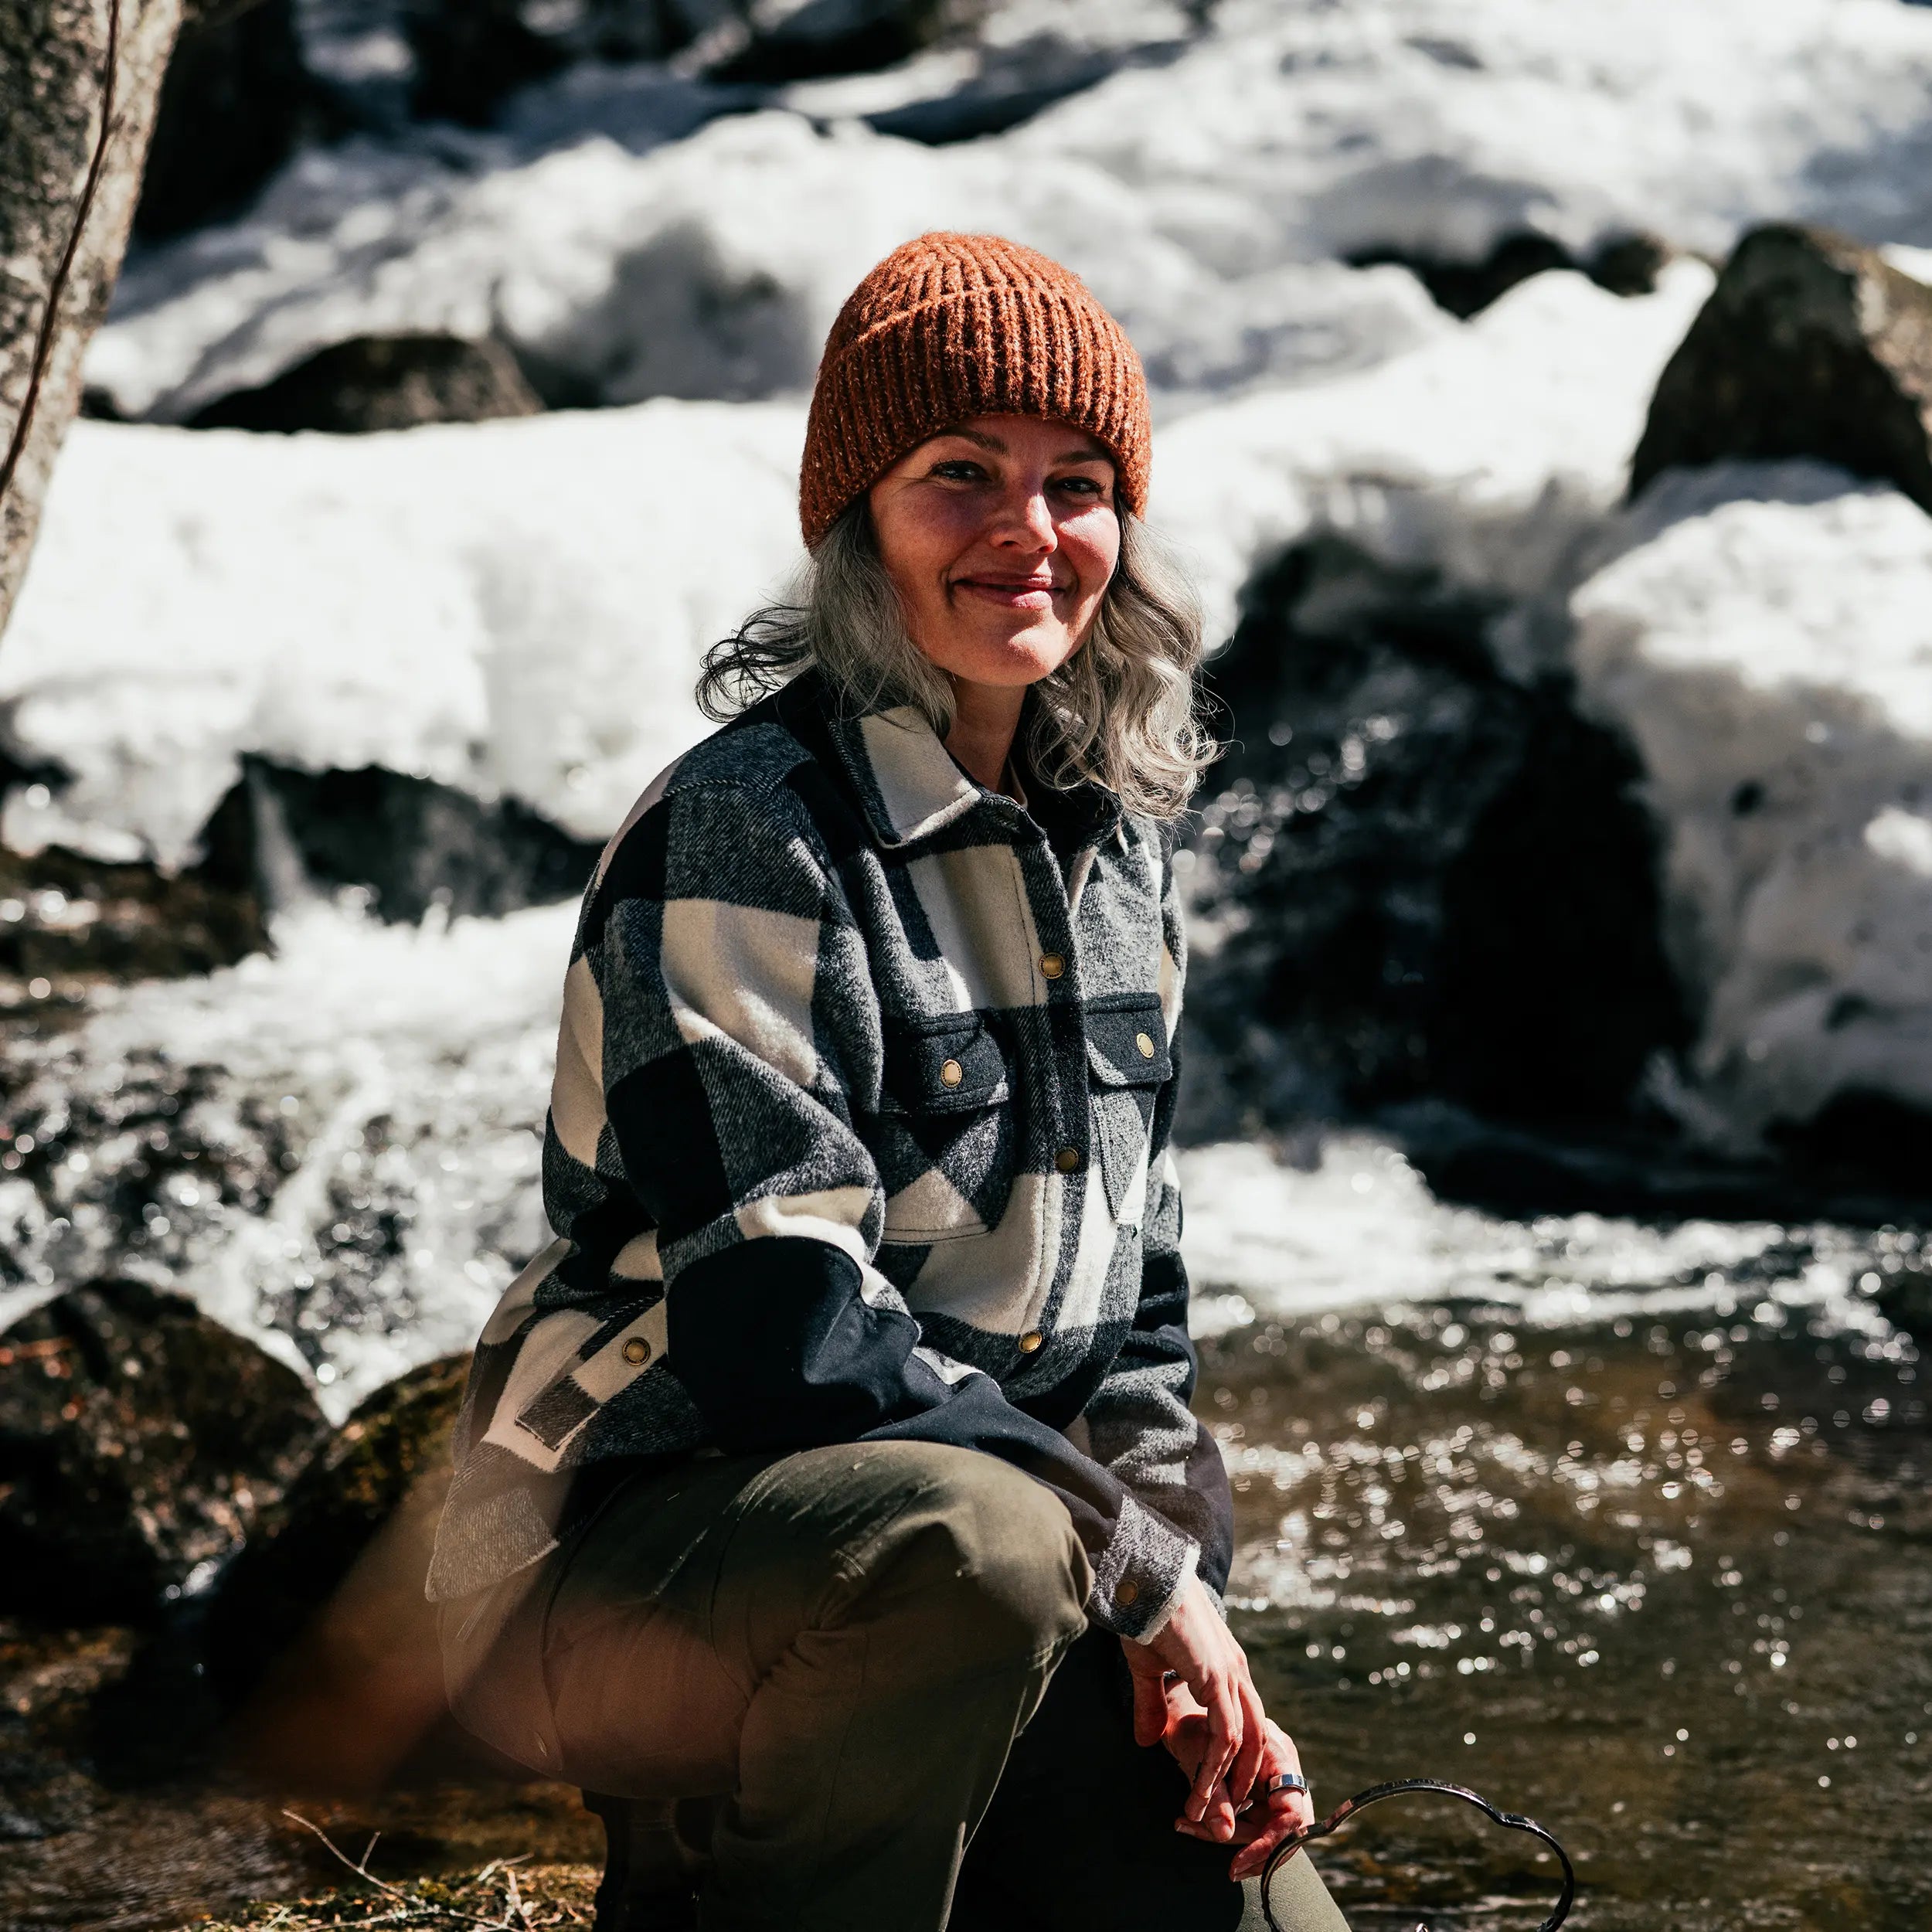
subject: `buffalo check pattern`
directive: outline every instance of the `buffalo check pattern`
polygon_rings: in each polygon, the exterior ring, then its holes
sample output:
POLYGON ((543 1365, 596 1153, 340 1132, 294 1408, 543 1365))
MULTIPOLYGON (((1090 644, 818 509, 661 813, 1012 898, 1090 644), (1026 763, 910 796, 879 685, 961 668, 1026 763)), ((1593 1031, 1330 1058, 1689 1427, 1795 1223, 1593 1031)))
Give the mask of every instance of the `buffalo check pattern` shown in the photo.
POLYGON ((913 711, 843 716, 810 672, 701 743, 654 782, 606 850, 587 895, 569 971, 544 1155, 545 1204, 557 1238, 505 1293, 478 1343, 429 1590, 444 1600, 493 1587, 553 1549, 577 1473, 619 1459, 892 1438, 950 1441, 1004 1457, 1056 1489, 1092 1561, 1091 1618, 1128 1637, 1155 1634, 1189 1573, 1223 1588, 1232 1548, 1228 1485, 1215 1444, 1189 1408, 1195 1375, 1169 1134, 1185 952, 1168 853, 1158 830, 1097 787, 1026 787, 1026 804, 975 784, 913 711))

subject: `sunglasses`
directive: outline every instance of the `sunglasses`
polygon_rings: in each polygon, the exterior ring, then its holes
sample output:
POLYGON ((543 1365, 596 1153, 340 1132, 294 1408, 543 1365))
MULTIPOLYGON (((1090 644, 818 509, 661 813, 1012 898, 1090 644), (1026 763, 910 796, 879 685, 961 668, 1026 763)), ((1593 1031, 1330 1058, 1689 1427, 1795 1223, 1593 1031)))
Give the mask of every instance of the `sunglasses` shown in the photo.
POLYGON ((1424 1777, 1396 1781, 1373 1786, 1346 1800, 1326 1818, 1282 1841, 1271 1853, 1263 1870, 1260 1888, 1261 1904, 1270 1932, 1284 1932, 1270 1904, 1272 1880, 1285 1862, 1309 1843, 1326 1838, 1367 1808, 1391 1799, 1422 1793, 1447 1795, 1475 1807, 1502 1828, 1527 1833, 1548 1845, 1561 1863, 1563 1882, 1555 1908, 1536 1932, 1556 1932, 1566 1920, 1576 1896, 1576 1878, 1571 1860, 1553 1834, 1523 1815, 1503 1811, 1468 1788, 1424 1777))

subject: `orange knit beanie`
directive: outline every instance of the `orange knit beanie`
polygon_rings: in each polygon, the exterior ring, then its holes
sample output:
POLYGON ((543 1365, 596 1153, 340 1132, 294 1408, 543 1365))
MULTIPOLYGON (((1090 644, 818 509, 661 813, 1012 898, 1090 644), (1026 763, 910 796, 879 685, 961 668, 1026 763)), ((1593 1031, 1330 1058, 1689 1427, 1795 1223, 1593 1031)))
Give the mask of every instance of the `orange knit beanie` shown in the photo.
POLYGON ((940 430, 979 415, 1015 414, 1066 421, 1103 442, 1117 459, 1117 501, 1136 514, 1145 502, 1150 461, 1148 403, 1141 362, 1123 331, 1077 277, 1042 254, 996 236, 932 233, 903 245, 876 267, 848 299, 828 336, 811 403, 801 475, 801 520, 808 549, 815 549, 839 515, 901 457, 940 430))

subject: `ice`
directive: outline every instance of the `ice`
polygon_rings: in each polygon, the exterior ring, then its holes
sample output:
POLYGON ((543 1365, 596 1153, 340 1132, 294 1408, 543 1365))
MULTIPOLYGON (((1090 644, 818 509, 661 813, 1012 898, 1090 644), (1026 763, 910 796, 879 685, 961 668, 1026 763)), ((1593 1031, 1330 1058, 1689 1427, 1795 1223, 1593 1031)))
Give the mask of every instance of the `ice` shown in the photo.
POLYGON ((700 653, 784 580, 799 553, 794 488, 802 418, 795 407, 655 403, 634 409, 355 438, 267 437, 77 423, 55 477, 36 555, 0 657, 0 693, 13 744, 72 774, 41 811, 15 788, 0 835, 19 852, 59 842, 103 857, 182 863, 247 751, 315 770, 378 764, 492 796, 512 794, 582 836, 607 835, 649 778, 705 728, 691 696, 700 653))
POLYGON ((1905 497, 1816 465, 1743 466, 1665 480, 1631 518, 1634 546, 1577 592, 1575 665, 1587 703, 1632 736, 1645 764, 1646 796, 1666 829, 1672 951, 1704 1013, 1686 1117, 1718 1141, 1745 1145, 1775 1120, 1808 1120, 1834 1094, 1862 1089, 1932 1107, 1932 519, 1905 497))

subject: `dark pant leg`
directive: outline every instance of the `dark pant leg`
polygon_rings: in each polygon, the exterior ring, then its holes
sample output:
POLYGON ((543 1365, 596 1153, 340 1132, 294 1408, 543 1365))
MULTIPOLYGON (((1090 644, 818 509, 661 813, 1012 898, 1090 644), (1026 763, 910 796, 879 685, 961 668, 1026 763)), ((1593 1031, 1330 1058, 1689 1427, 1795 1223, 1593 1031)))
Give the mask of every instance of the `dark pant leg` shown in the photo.
MULTIPOLYGON (((1189 1784, 1166 1750, 1138 1747, 1132 1738, 1132 1689, 1118 1638, 1095 1629, 1076 1642, 1053 1679, 1037 1713, 1015 1743, 992 1802, 966 1853, 949 1932, 1232 1932, 1243 1923, 1244 1893, 1226 1875, 1234 1848, 1197 1841, 1175 1831, 1189 1784)), ((1289 1932, 1345 1932, 1345 1923, 1304 1855, 1278 1878, 1274 1896, 1277 1917, 1289 1932)))
POLYGON ((618 1492, 568 1555, 542 1632, 543 1673, 566 1777, 597 1792, 626 1798, 716 1798, 699 1893, 706 1932, 937 1932, 945 1923, 957 1862, 992 1792, 1015 1733, 1033 1711, 1056 1662, 1083 1627, 1088 1566, 1063 1505, 1011 1466, 971 1450, 893 1443, 812 1451, 751 1465, 711 1462, 618 1492))
POLYGON ((1037 1713, 1015 1743, 993 1800, 968 1851, 955 1898, 954 1932, 1235 1932, 1243 1915, 1243 1892, 1226 1875, 1233 1851, 1188 1838, 1172 1828, 1188 1791, 1185 1778, 1165 1750, 1137 1747, 1132 1736, 1131 1682, 1118 1638, 1095 1629, 1076 1642, 1056 1672, 1037 1713))

